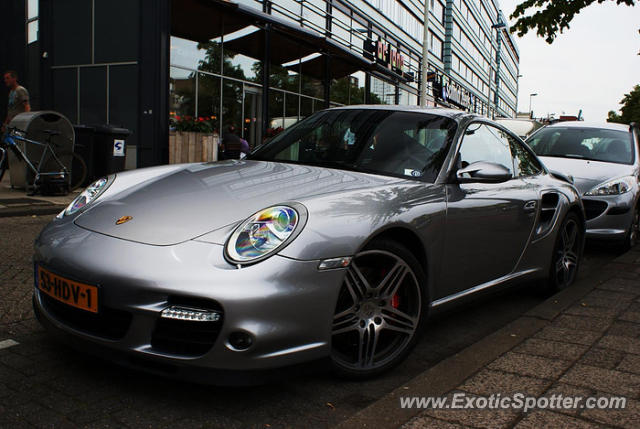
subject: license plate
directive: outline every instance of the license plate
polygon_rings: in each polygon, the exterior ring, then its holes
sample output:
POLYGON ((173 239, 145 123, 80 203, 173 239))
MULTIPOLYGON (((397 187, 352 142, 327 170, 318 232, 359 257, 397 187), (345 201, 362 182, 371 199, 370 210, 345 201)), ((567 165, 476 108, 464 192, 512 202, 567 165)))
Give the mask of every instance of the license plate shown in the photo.
POLYGON ((36 270, 37 287, 40 291, 61 302, 74 307, 94 313, 98 313, 98 287, 70 280, 53 273, 37 265, 36 270))

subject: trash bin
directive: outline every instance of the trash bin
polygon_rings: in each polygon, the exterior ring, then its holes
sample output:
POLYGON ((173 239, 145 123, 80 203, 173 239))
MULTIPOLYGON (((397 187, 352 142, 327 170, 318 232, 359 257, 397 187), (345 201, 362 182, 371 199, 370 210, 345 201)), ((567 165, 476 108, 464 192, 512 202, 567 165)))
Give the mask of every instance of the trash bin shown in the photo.
MULTIPOLYGON (((79 184, 83 187, 87 186, 98 178, 94 171, 94 139, 95 127, 92 127, 84 125, 73 125, 76 139, 75 138, 74 152, 81 156, 85 162, 86 166, 86 178, 83 183, 79 184)), ((78 168, 82 168, 76 164, 78 163, 72 163, 72 177, 74 177, 78 174, 78 168)))
POLYGON ((94 151, 93 164, 94 176, 99 177, 125 170, 126 152, 126 141, 131 132, 127 129, 108 124, 94 126, 93 141, 94 139, 93 150, 94 151))

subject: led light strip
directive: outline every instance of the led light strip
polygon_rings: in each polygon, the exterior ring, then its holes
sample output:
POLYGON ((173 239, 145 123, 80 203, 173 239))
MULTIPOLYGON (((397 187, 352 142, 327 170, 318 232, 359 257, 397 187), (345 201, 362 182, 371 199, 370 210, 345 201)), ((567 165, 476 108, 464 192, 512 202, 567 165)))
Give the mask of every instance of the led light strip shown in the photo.
POLYGON ((208 310, 186 307, 176 306, 172 306, 163 310, 161 314, 162 318, 177 320, 205 322, 212 322, 219 321, 221 317, 220 313, 212 310, 208 310))

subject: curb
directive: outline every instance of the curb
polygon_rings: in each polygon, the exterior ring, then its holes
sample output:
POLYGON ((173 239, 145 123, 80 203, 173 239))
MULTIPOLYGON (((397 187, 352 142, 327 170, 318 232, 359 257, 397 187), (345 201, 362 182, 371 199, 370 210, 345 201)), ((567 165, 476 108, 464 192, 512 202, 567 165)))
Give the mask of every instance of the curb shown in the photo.
MULTIPOLYGON (((580 279, 570 287, 552 296, 525 313, 517 319, 456 354, 445 359, 415 377, 404 385, 397 388, 359 412, 334 427, 341 429, 360 428, 398 428, 425 410, 417 408, 405 409, 400 407, 400 397, 412 396, 431 397, 443 396, 461 384, 465 380, 494 360, 550 324, 552 320, 568 307, 594 289, 606 279, 612 277, 610 272, 593 272, 589 270, 582 273, 580 279)), ((616 262, 620 258, 615 258, 612 262, 616 262)))
POLYGON ((37 206, 33 206, 10 208, 0 210, 0 218, 10 217, 29 216, 51 215, 55 215, 62 211, 66 206, 64 205, 59 205, 55 205, 37 206))

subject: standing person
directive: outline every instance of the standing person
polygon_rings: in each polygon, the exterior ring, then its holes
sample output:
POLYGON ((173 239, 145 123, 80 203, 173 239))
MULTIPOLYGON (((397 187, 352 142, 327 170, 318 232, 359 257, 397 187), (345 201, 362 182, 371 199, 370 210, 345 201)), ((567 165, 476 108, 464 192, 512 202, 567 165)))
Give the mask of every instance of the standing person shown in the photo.
POLYGON ((30 111, 31 109, 29 102, 29 94, 26 88, 18 84, 18 74, 14 71, 10 70, 4 73, 4 80, 5 84, 10 90, 8 100, 8 106, 7 115, 2 126, 2 131, 4 132, 7 126, 15 116, 21 113, 30 111))
POLYGON ((248 143, 237 135, 235 127, 232 125, 230 125, 227 130, 224 134, 221 143, 223 156, 222 159, 239 159, 241 154, 242 153, 249 154, 249 147, 248 143))

